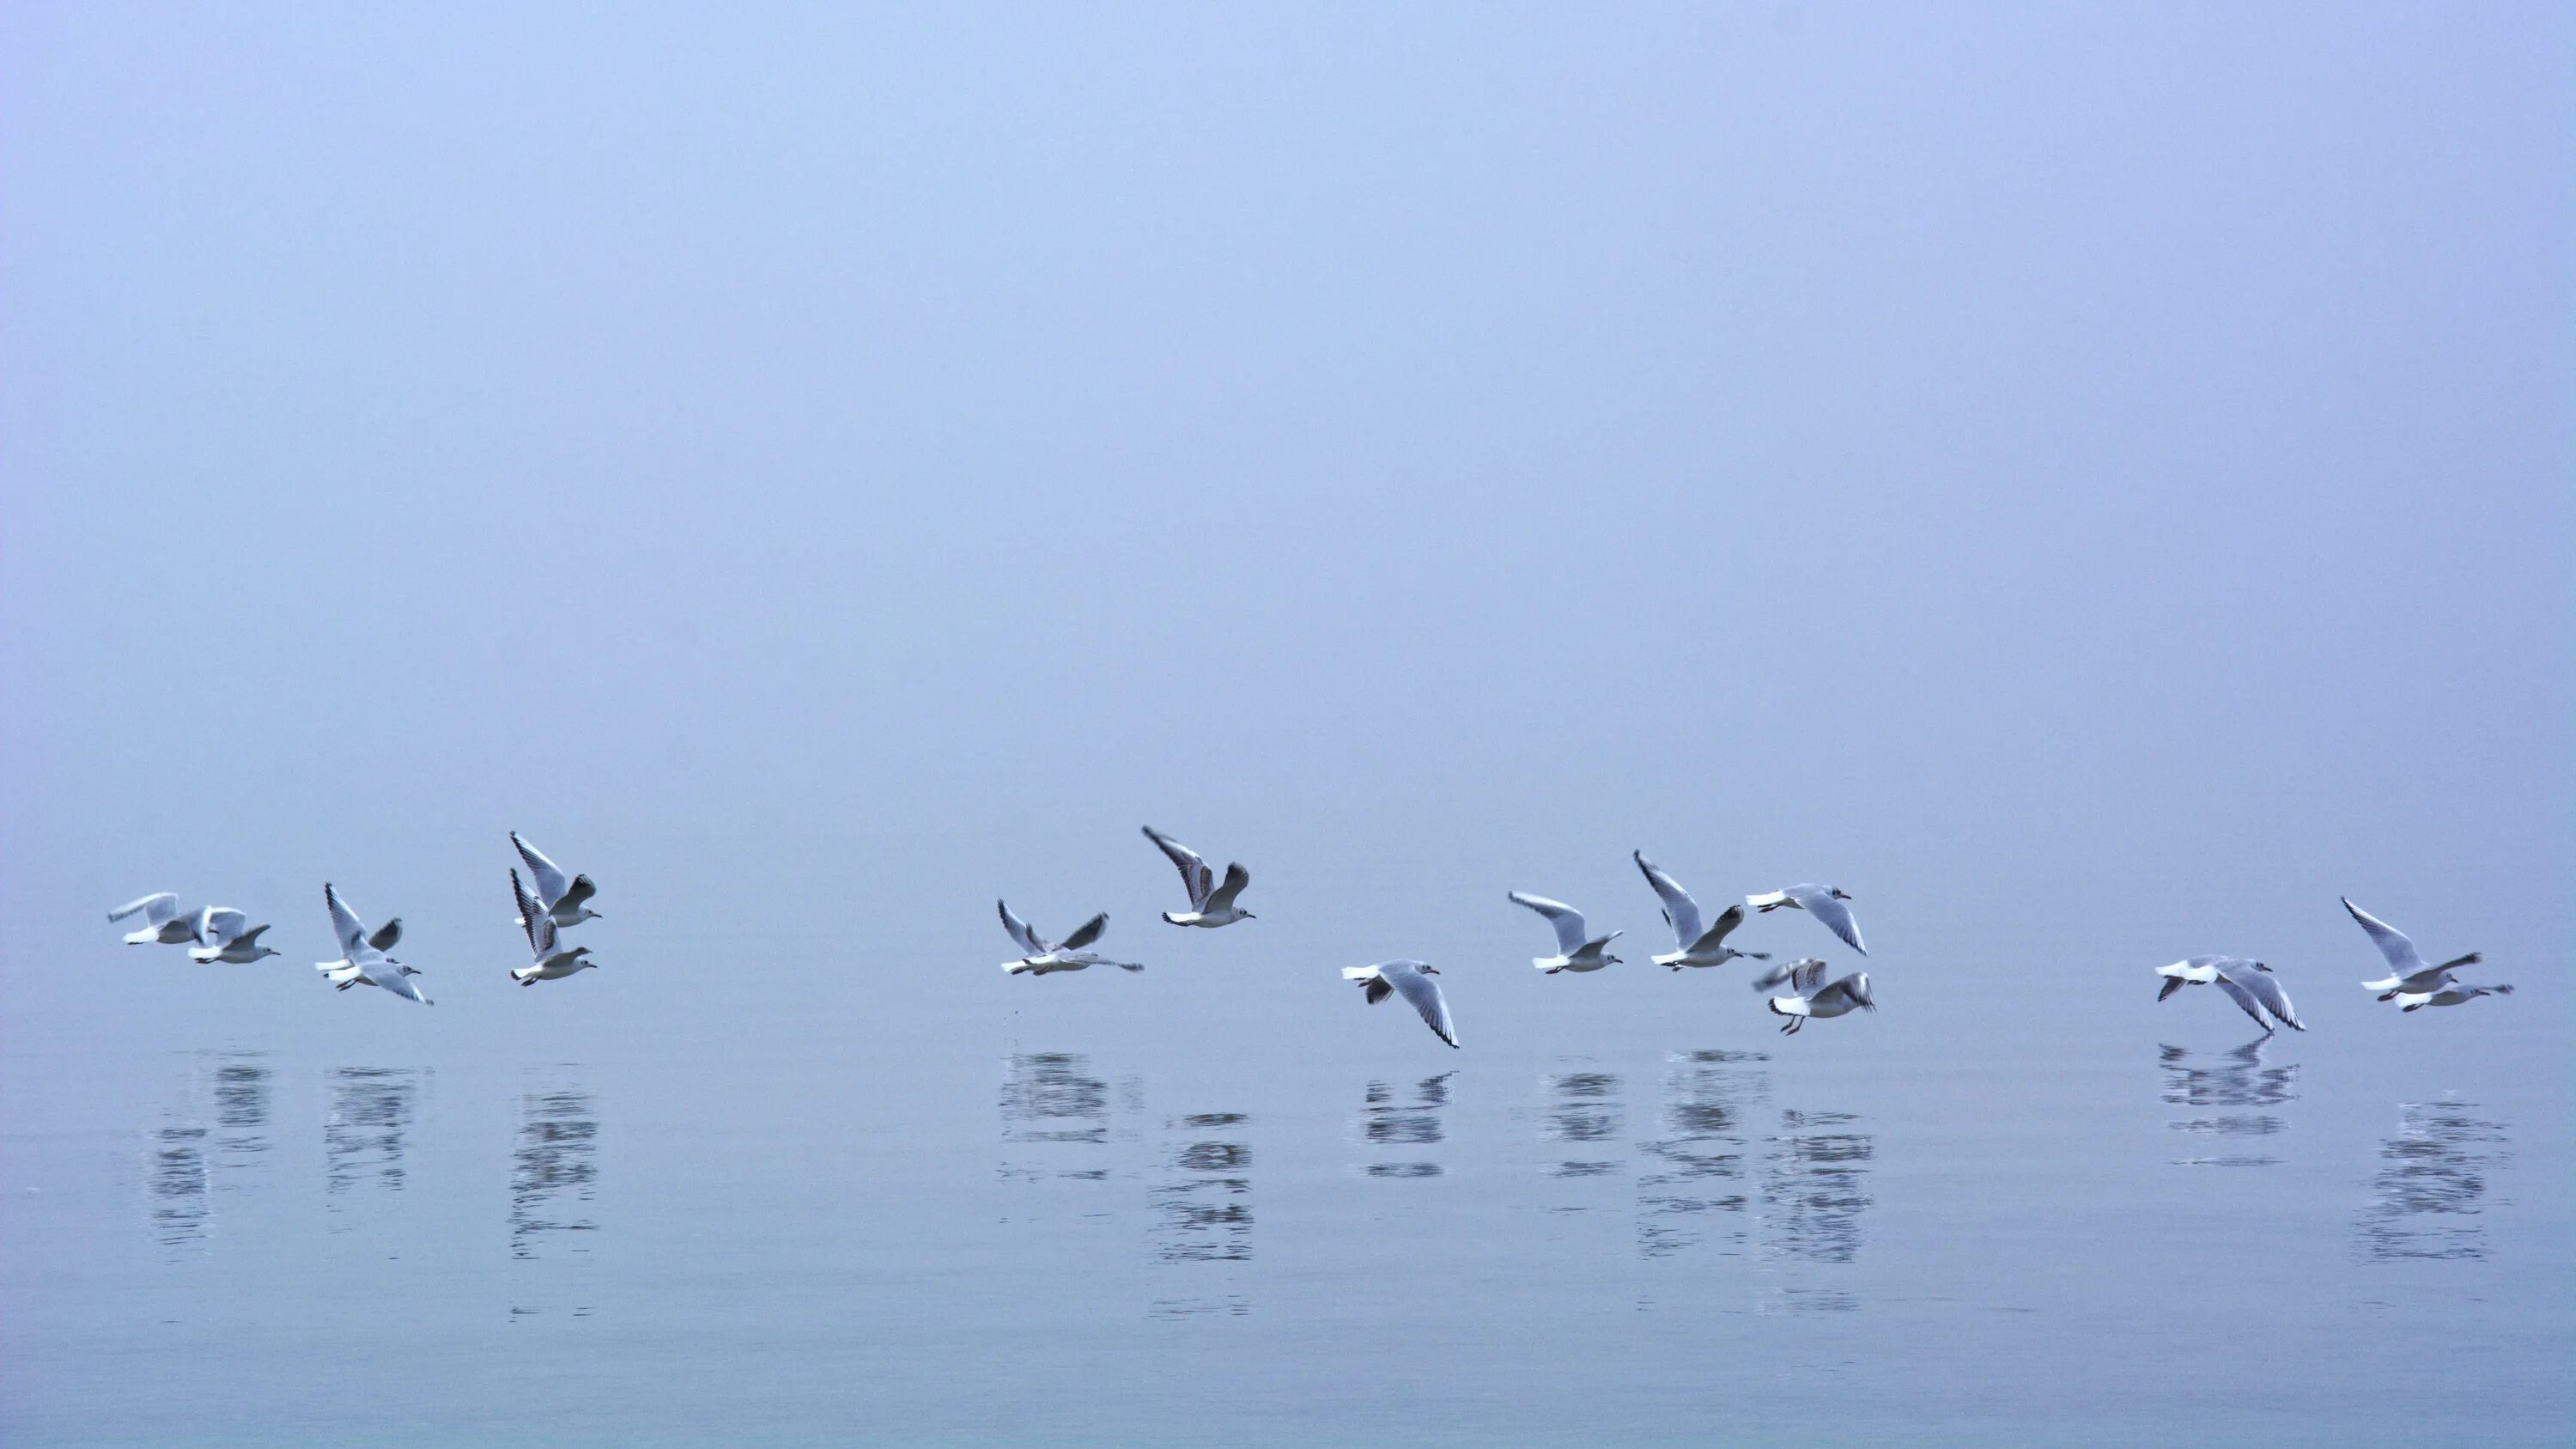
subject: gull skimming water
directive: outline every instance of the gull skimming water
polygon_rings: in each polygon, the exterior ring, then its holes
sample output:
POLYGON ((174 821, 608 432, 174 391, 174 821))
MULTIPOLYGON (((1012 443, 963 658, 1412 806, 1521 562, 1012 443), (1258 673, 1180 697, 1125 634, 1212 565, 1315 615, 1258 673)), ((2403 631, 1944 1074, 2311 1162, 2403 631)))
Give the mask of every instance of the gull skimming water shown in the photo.
POLYGON ((2401 995, 2429 995, 2453 983, 2452 971, 2482 961, 2481 953, 2473 952, 2438 965, 2428 965, 2408 937, 2366 912, 2346 898, 2340 898, 2345 908, 2366 932, 2390 965, 2391 975, 2380 980, 2363 982, 2364 988, 2382 993, 2378 999, 2385 1002, 2401 995))
POLYGON ((1551 899, 1517 891, 1508 893, 1508 899, 1548 919, 1555 931, 1560 947, 1559 956, 1533 959, 1533 966, 1551 975, 1563 971, 1590 972, 1619 962, 1621 958, 1606 954, 1606 946, 1624 932, 1615 931, 1598 937, 1589 937, 1583 915, 1573 907, 1551 899))
POLYGON ((1362 984, 1366 1003, 1374 1005, 1391 994, 1400 994, 1413 1006, 1433 1033, 1454 1049, 1459 1046, 1456 1030, 1440 987, 1429 978, 1438 974, 1437 968, 1416 960, 1396 960, 1365 967, 1343 968, 1343 978, 1362 984))
POLYGON ((1825 925, 1840 939, 1862 955, 1867 955, 1855 918, 1843 902, 1853 899, 1838 887, 1812 883, 1799 883, 1771 893, 1748 897, 1746 903, 1765 913, 1784 907, 1804 910, 1825 925))
POLYGON ((1782 1034, 1796 1034, 1808 1019, 1829 1019, 1860 1009, 1876 1010, 1866 973, 1856 972, 1822 985, 1827 963, 1820 958, 1803 958, 1765 973, 1754 982, 1756 990, 1770 990, 1785 984, 1793 994, 1769 998, 1768 1010, 1791 1019, 1781 1028, 1782 1034))
POLYGON ((1010 974, 1048 974, 1053 972, 1081 970, 1093 965, 1112 965, 1132 973, 1145 969, 1141 963, 1114 961, 1086 949, 1103 934, 1109 918, 1105 912, 1092 917, 1059 943, 1049 942, 1008 910, 1007 903, 997 900, 997 907, 1003 927, 1024 953, 1020 959, 1003 963, 1001 969, 1010 974))
POLYGON ((231 908, 210 906, 199 914, 198 936, 205 944, 188 951, 190 959, 200 962, 222 962, 246 964, 281 953, 259 943, 259 936, 271 927, 266 924, 252 925, 244 912, 231 908))
POLYGON ((557 980, 598 965, 587 958, 589 946, 566 949, 560 944, 560 931, 553 918, 545 913, 522 884, 516 870, 509 871, 514 900, 532 956, 532 965, 510 968, 511 977, 525 987, 542 980, 557 980))
POLYGON ((409 979, 420 973, 384 955, 384 949, 399 935, 398 922, 391 922, 372 937, 350 908, 337 896, 335 887, 326 882, 325 895, 336 938, 344 954, 341 960, 317 963, 317 967, 339 991, 360 984, 370 984, 425 1006, 435 1004, 409 979))
POLYGON ((2163 1001, 2184 986, 2196 984, 2214 985, 2227 994, 2269 1037, 2275 1030, 2272 1019, 2295 1030, 2304 1031, 2283 988, 2265 963, 2228 956, 2197 956, 2156 969, 2163 982, 2157 1000, 2163 1001))
POLYGON ((1738 958, 1769 960, 1769 953, 1739 951, 1724 944, 1726 938, 1745 921, 1743 905, 1731 905, 1703 930, 1700 909, 1693 898, 1671 876, 1645 858, 1641 851, 1633 853, 1635 862, 1663 903, 1664 917, 1675 933, 1676 952, 1650 956, 1651 961, 1678 971, 1686 967, 1713 967, 1738 958))

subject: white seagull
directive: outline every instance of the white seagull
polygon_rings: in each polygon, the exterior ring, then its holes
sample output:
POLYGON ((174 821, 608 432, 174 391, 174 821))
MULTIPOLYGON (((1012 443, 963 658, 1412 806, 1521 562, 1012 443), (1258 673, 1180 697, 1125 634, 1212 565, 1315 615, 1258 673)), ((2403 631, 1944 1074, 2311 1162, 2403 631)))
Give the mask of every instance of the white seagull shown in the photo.
POLYGON ((201 913, 181 913, 177 895, 162 892, 141 897, 109 912, 106 917, 113 923, 140 913, 145 917, 145 926, 122 937, 129 945, 203 943, 200 935, 201 913))
POLYGON ((1439 974, 1436 968, 1416 960, 1396 960, 1365 967, 1342 968, 1343 978, 1362 984, 1366 1003, 1374 1005, 1391 994, 1400 994, 1414 1007, 1434 1034, 1454 1049, 1459 1046, 1456 1030, 1439 986, 1428 978, 1439 974))
POLYGON ((1533 958, 1533 966, 1549 974, 1565 971, 1590 972, 1619 962, 1621 958, 1605 954, 1607 945, 1624 933, 1616 931, 1597 937, 1589 937, 1583 915, 1569 905, 1551 899, 1515 891, 1508 893, 1508 899, 1547 918, 1554 927, 1560 947, 1560 955, 1547 958, 1533 958))
POLYGON ((2411 1012, 2425 1006, 2445 1007, 2460 1005, 2484 995, 2510 995, 2514 988, 2507 984, 2465 987, 2454 984, 2432 992, 2395 994, 2394 999, 2400 1003, 2402 1011, 2411 1012))
POLYGON ((1252 913, 1238 908, 1234 902, 1248 883, 1248 871, 1239 863, 1230 863, 1221 883, 1217 883, 1206 861, 1173 838, 1146 826, 1142 832, 1177 866, 1192 908, 1184 913, 1164 913, 1162 919, 1174 925, 1214 928, 1257 917, 1252 913))
POLYGON ((251 925, 246 914, 236 909, 209 906, 199 914, 198 937, 207 944, 188 951, 190 959, 201 963, 219 961, 238 964, 247 964, 266 957, 282 954, 272 948, 259 944, 259 936, 270 928, 267 924, 251 925))
POLYGON ((2476 964, 2483 959, 2476 951, 2436 966, 2426 964, 2409 938, 2356 906, 2346 897, 2341 903, 2366 932, 2389 963, 2392 974, 2384 979, 2362 983, 2365 989, 2381 992, 2379 1000, 2387 1001, 2401 994, 2430 994, 2453 982, 2450 973, 2460 967, 2476 964))
POLYGON ((570 876, 513 831, 508 837, 529 870, 533 898, 558 928, 569 928, 583 921, 600 917, 586 905, 596 891, 595 882, 586 874, 570 876))
POLYGON ((2156 969, 2163 982, 2157 1000, 2163 1001, 2187 984, 2216 984, 2270 1037, 2276 1029, 2265 1013, 2279 1023, 2304 1032, 2287 995, 2266 964, 2243 958, 2211 955, 2194 957, 2156 969))
POLYGON ((587 946, 564 949, 559 942, 559 928, 522 885, 516 869, 510 872, 513 896, 532 955, 532 965, 510 968, 509 975, 525 987, 542 980, 557 980, 598 964, 585 958, 590 950, 587 946))
POLYGON ((1085 950, 1103 934, 1109 918, 1105 912, 1095 915, 1059 943, 1050 943, 1008 910, 1006 902, 996 901, 1003 927, 1025 954, 1018 960, 1002 963, 1001 969, 1010 974, 1047 974, 1052 972, 1081 970, 1093 965, 1113 965, 1130 972, 1143 971, 1143 964, 1109 960, 1100 954, 1085 950))
POLYGON ((394 922, 371 937, 359 919, 337 895, 333 885, 326 883, 325 895, 336 938, 344 954, 341 960, 317 963, 317 967, 339 991, 361 983, 370 984, 426 1006, 435 1004, 409 979, 419 972, 384 955, 385 946, 398 932, 394 922))
POLYGON ((1748 897, 1746 903, 1765 913, 1783 907, 1805 910, 1827 926, 1835 935, 1862 955, 1867 953, 1853 914, 1841 903, 1853 898, 1838 887, 1812 883, 1799 883, 1768 894, 1748 897))
POLYGON ((1769 961, 1769 954, 1736 950, 1724 944, 1725 938, 1741 925, 1746 916, 1743 905, 1732 905, 1703 931, 1700 911, 1693 898, 1671 876, 1645 858, 1640 851, 1634 853, 1635 862, 1662 901, 1665 919, 1675 932, 1677 949, 1674 953, 1650 956, 1651 961, 1678 971, 1685 967, 1711 967, 1739 957, 1769 961))
POLYGON ((1856 972, 1822 985, 1826 963, 1820 958, 1803 958, 1786 966, 1767 972, 1754 983, 1757 990, 1768 990, 1787 984, 1792 994, 1768 999, 1769 1012, 1790 1018, 1780 1030, 1785 1034, 1796 1034, 1808 1018, 1834 1018, 1858 1009, 1876 1010, 1865 973, 1856 972))

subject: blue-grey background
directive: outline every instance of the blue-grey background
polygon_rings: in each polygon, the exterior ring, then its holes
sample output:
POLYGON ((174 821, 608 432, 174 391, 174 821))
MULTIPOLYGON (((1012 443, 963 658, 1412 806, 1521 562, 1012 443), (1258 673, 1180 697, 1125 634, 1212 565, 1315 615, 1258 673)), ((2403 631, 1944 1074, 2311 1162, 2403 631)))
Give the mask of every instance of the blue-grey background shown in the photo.
MULTIPOLYGON (((0 15, 0 1434, 12 1442, 1655 1441, 2534 1443, 2573 1427, 2569 931, 2570 27, 2549 7, 785 7, 32 7, 0 15), (1710 901, 1818 878, 1854 892, 1882 1011, 1778 1039, 1737 969, 1663 974, 1639 846, 1710 901), (598 972, 521 992, 502 876, 511 827, 602 882, 598 972), (252 910, 285 957, 234 968, 117 944, 105 907, 159 888, 252 910), (323 879, 406 927, 436 1009, 321 986, 323 879), (2379 972, 2341 893, 2519 994, 2400 1018, 2353 984, 2379 972), (2245 1022, 2208 991, 2154 1005, 2153 965, 2219 950, 2274 962, 2314 1030, 2239 1057, 2245 1022), (995 895, 1057 934, 1097 909, 1143 973, 1004 979, 995 895), (1253 868, 1256 923, 1190 934, 1143 822, 1253 868), (1566 897, 1629 934, 1613 971, 1544 979, 1513 887, 1566 897), (1466 1050, 1349 991, 1336 968, 1404 954, 1442 963, 1466 1050)), ((1794 913, 1749 926, 1744 944, 1796 955, 1833 944, 1794 913)))

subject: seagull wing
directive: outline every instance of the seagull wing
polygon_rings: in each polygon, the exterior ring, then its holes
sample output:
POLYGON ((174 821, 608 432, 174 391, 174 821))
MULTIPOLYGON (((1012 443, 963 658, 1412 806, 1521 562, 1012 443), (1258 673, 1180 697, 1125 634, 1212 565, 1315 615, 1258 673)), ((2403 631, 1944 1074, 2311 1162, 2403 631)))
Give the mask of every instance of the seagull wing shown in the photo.
POLYGON ((1834 895, 1830 887, 1809 884, 1790 886, 1786 893, 1848 945, 1863 955, 1867 953, 1854 917, 1842 900, 1834 895))
POLYGON ((2254 996, 2234 979, 2222 973, 2216 980, 2214 984, 2231 997, 2254 1022, 2268 1032, 2273 1029, 2270 1022, 2266 1021, 2254 996))
POLYGON ((250 924, 246 913, 233 908, 209 907, 201 915, 200 935, 206 944, 222 950, 246 932, 250 924))
POLYGON ((1230 863, 1222 883, 1204 898, 1202 909, 1213 912, 1222 912, 1234 909, 1236 898, 1249 882, 1248 871, 1238 863, 1230 863))
POLYGON ((1712 951, 1722 946, 1727 936, 1743 924, 1746 909, 1739 903, 1722 912, 1697 939, 1683 942, 1681 947, 1687 951, 1712 951))
POLYGON ((1072 932, 1062 943, 1060 949, 1071 951, 1084 949, 1097 941, 1104 931, 1109 919, 1106 912, 1095 915, 1072 932))
POLYGON ((514 868, 509 873, 515 907, 532 952, 541 958, 546 952, 546 947, 540 944, 538 925, 543 920, 550 929, 551 921, 535 901, 531 898, 522 884, 518 871, 514 868))
POLYGON ((378 951, 389 951, 401 938, 404 926, 400 917, 390 919, 367 937, 368 944, 378 951))
POLYGON ((138 898, 109 912, 107 917, 111 922, 120 921, 140 912, 144 913, 148 923, 157 926, 178 914, 178 898, 174 893, 160 892, 138 898))
POLYGON ((1434 1033, 1453 1048, 1458 1046, 1456 1031, 1444 998, 1437 983, 1421 973, 1409 963, 1389 963, 1380 967, 1380 977, 1411 1004, 1434 1033))
POLYGON ((564 872, 538 850, 526 842, 513 831, 509 835, 512 844, 528 868, 538 899, 549 910, 562 898, 571 882, 564 872))
POLYGON ((362 952, 368 950, 365 927, 337 894, 334 886, 326 882, 325 891, 326 905, 332 919, 335 935, 344 957, 353 961, 358 960, 362 952))
POLYGON ((553 904, 553 909, 578 911, 595 895, 597 887, 587 873, 574 876, 567 887, 558 895, 553 904))
POLYGON ((997 899, 997 910, 1006 932, 1021 949, 1025 958, 1045 955, 1051 949, 1026 923, 1009 911, 1006 902, 997 899))
POLYGON ((2426 969, 2427 965, 2409 938, 2355 905, 2347 898, 2342 898, 2342 904, 2367 933, 2399 977, 2408 976, 2426 969))
POLYGON ((1586 945, 1587 937, 1584 919, 1580 912, 1562 902, 1521 892, 1509 892, 1508 899, 1546 917, 1554 927, 1563 954, 1570 956, 1586 945))
POLYGON ((2259 964, 2237 961, 2219 967, 2221 984, 2233 983, 2259 1003, 2284 1025, 2296 1030, 2304 1030, 2278 978, 2259 964))
MULTIPOLYGON (((1675 933, 1677 947, 1687 952, 1702 935, 1700 911, 1692 897, 1667 873, 1647 860, 1640 852, 1633 852, 1634 859, 1649 884, 1662 901, 1667 918, 1675 933)), ((1740 921, 1742 913, 1739 909, 1732 913, 1740 921)))
POLYGON ((1213 879, 1212 871, 1204 859, 1178 841, 1147 826, 1142 831, 1171 861, 1179 871, 1193 911, 1206 910, 1213 879))

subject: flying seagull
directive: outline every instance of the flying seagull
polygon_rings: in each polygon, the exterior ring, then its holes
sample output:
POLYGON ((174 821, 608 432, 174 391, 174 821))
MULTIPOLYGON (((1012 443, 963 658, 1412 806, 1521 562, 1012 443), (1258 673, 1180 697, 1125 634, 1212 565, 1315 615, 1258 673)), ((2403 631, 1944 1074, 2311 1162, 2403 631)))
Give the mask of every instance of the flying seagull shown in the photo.
POLYGON ((2412 1012, 2424 1006, 2446 1007, 2460 1005, 2484 995, 2510 995, 2514 988, 2507 984, 2465 987, 2454 984, 2433 992, 2397 994, 2394 999, 2399 1002, 2403 1011, 2412 1012))
POLYGON ((1238 908, 1234 902, 1248 883, 1248 871, 1239 863, 1230 863, 1221 883, 1217 883, 1206 861, 1173 838, 1147 826, 1142 831, 1179 869, 1192 908, 1184 913, 1164 913, 1162 919, 1174 925, 1214 928, 1257 917, 1252 913, 1238 908))
POLYGON ((1439 974, 1436 968, 1416 960, 1396 960, 1365 967, 1342 968, 1343 978, 1362 984, 1366 1002, 1373 1005, 1392 994, 1400 994, 1414 1007, 1434 1034, 1454 1049, 1459 1046, 1456 1030, 1439 986, 1429 978, 1439 974))
POLYGON ((1765 913, 1783 907, 1805 910, 1827 926, 1837 937, 1863 955, 1867 953, 1854 917, 1843 902, 1853 898, 1837 887, 1812 883, 1799 883, 1768 894, 1748 897, 1746 903, 1765 913))
POLYGON ((1002 926, 1024 953, 1020 959, 1003 963, 1001 969, 1010 974, 1047 974, 1052 972, 1081 970, 1093 965, 1113 965, 1130 972, 1143 971, 1143 964, 1113 961, 1086 949, 1103 934, 1109 918, 1104 911, 1079 926, 1060 943, 1050 943, 1007 909, 1007 903, 996 900, 1002 926))
POLYGON ((1826 962, 1817 958, 1806 958, 1764 974, 1756 983, 1757 989, 1767 990, 1785 984, 1793 994, 1769 998, 1768 1010, 1789 1019, 1781 1029, 1783 1034, 1796 1034, 1808 1018, 1835 1018, 1857 1009, 1876 1010, 1865 973, 1856 972, 1822 985, 1826 962))
MULTIPOLYGON (((435 1004, 409 979, 420 973, 384 955, 384 945, 379 945, 328 882, 324 894, 337 941, 344 954, 341 960, 317 963, 317 967, 339 991, 360 984, 373 985, 426 1006, 435 1004)), ((386 937, 392 928, 391 923, 375 937, 386 937)))
POLYGON ((2157 1000, 2162 1001, 2187 984, 2213 984, 2229 995, 2269 1037, 2276 1029, 2265 1013, 2282 1025, 2304 1031, 2283 988, 2265 963, 2228 956, 2197 956, 2156 969, 2163 982, 2157 1000))
POLYGON ((537 981, 562 979, 598 963, 587 959, 590 947, 562 948, 559 938, 559 929, 552 917, 544 913, 522 884, 515 868, 510 873, 513 896, 532 956, 531 965, 511 968, 509 974, 523 986, 534 985, 537 981))
POLYGON ((596 892, 596 885, 587 874, 570 876, 513 831, 508 837, 529 870, 533 899, 558 928, 567 928, 601 915, 586 905, 596 892))
POLYGON ((1589 937, 1582 914, 1569 905, 1550 899, 1516 891, 1508 893, 1508 899, 1547 918, 1554 928, 1561 952, 1555 957, 1533 958, 1533 966, 1549 974, 1565 971, 1590 972, 1619 962, 1621 958, 1605 954, 1607 945, 1623 933, 1615 931, 1599 937, 1589 937))
POLYGON ((1769 961, 1769 954, 1739 951, 1725 945, 1724 940, 1746 919, 1743 905, 1732 905, 1703 931, 1700 910, 1693 898, 1671 876, 1645 858, 1640 851, 1634 853, 1635 862, 1662 901, 1665 919, 1674 931, 1677 949, 1674 953, 1650 956, 1651 961, 1678 971, 1685 967, 1713 967, 1740 957, 1769 961))
POLYGON ((2347 897, 2341 903, 2370 937, 2390 965, 2391 974, 2384 979, 2362 983, 2365 989, 2382 992, 2378 999, 2385 1002, 2401 994, 2422 995, 2432 993, 2453 982, 2450 973, 2460 967, 2479 963, 2483 958, 2476 951, 2436 966, 2426 964, 2409 938, 2352 903, 2347 897))
POLYGON ((199 933, 201 913, 181 913, 177 895, 162 892, 141 897, 109 912, 106 917, 113 923, 141 913, 145 919, 145 926, 124 936, 123 941, 129 945, 203 943, 199 933))
POLYGON ((270 928, 267 924, 253 926, 245 913, 232 908, 209 906, 199 914, 198 936, 206 945, 190 949, 188 955, 194 961, 245 964, 281 953, 259 943, 259 937, 270 928))

